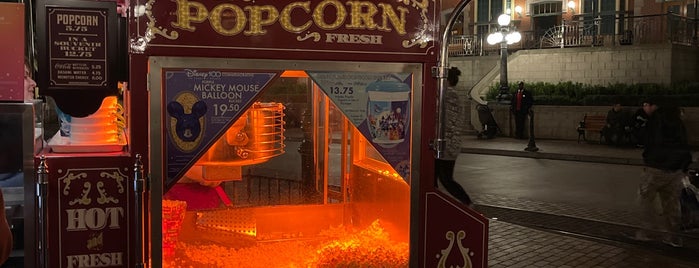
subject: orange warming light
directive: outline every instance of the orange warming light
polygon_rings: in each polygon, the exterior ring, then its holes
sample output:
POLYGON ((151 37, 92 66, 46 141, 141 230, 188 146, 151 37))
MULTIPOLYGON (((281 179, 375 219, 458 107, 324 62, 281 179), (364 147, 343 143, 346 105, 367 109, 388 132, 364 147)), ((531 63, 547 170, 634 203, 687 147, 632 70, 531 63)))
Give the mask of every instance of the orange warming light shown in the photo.
POLYGON ((364 159, 355 163, 358 165, 366 169, 371 170, 384 177, 393 180, 400 182, 404 182, 404 179, 390 165, 384 162, 378 161, 371 159, 364 159))
POLYGON ((285 70, 281 75, 282 78, 307 78, 309 77, 307 73, 305 71, 301 70, 285 70))
POLYGON ((174 255, 175 247, 178 241, 179 234, 181 229, 185 214, 187 203, 183 201, 167 200, 163 200, 162 206, 163 208, 162 214, 163 246, 163 253, 164 257, 170 257, 174 255))
POLYGON ((236 249, 213 244, 208 244, 180 242, 177 246, 178 255, 164 264, 163 267, 219 267, 224 268, 233 267, 237 268, 246 267, 347 267, 408 267, 409 255, 409 243, 391 240, 389 235, 377 219, 365 229, 360 230, 344 227, 332 227, 322 233, 325 239, 315 240, 299 240, 293 239, 267 243, 258 243, 254 246, 236 249), (269 256, 269 252, 274 252, 274 258, 264 257, 269 256))

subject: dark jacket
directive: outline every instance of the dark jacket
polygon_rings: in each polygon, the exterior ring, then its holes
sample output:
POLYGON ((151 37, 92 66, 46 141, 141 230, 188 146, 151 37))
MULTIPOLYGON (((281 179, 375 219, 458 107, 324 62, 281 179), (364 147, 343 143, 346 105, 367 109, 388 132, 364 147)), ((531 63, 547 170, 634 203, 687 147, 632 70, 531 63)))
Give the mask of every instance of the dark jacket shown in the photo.
POLYGON ((624 127, 629 126, 630 116, 628 112, 623 109, 616 111, 614 109, 610 109, 607 114, 606 121, 607 127, 615 129, 616 128, 621 128, 623 129, 624 127))
POLYGON ((645 138, 645 148, 643 154, 644 163, 650 167, 665 170, 686 170, 692 160, 691 150, 688 145, 686 129, 681 119, 679 109, 674 107, 661 107, 650 116, 646 125, 647 131, 645 138))
POLYGON ((632 119, 633 123, 632 127, 637 130, 641 129, 646 127, 649 117, 642 108, 639 108, 634 114, 632 119))
POLYGON ((527 114, 532 106, 534 101, 533 96, 529 90, 523 89, 523 94, 522 99, 521 106, 519 110, 517 110, 517 96, 518 90, 514 90, 516 91, 512 94, 511 106, 510 108, 513 113, 520 113, 527 114))

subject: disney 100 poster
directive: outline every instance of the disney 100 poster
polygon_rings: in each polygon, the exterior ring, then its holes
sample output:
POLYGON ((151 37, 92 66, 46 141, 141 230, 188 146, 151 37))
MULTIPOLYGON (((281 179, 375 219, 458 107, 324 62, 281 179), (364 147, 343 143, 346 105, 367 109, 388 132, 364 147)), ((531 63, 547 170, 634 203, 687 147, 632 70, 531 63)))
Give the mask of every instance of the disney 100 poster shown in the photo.
POLYGON ((165 163, 167 176, 166 185, 174 183, 193 163, 203 152, 214 143, 216 138, 232 124, 245 110, 262 90, 279 74, 275 71, 265 72, 251 72, 236 70, 198 69, 164 69, 163 74, 165 93, 163 118, 166 131, 166 154, 165 163))
POLYGON ((410 183, 410 141, 412 73, 375 73, 353 72, 316 72, 308 71, 309 75, 368 140, 383 157, 406 182, 410 183))

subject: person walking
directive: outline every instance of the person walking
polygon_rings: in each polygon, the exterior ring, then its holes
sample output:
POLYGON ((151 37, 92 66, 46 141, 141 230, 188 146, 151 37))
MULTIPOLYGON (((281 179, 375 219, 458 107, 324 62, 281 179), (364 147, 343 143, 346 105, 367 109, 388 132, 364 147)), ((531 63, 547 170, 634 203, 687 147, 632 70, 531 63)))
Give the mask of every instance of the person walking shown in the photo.
POLYGON ((510 111, 511 110, 515 117, 515 137, 518 139, 524 139, 525 123, 530 110, 533 105, 534 100, 532 95, 529 91, 524 88, 524 82, 520 81, 518 85, 518 88, 515 94, 513 94, 510 111))
MULTIPOLYGON (((444 102, 446 113, 444 117, 445 131, 444 135, 445 143, 445 151, 443 159, 435 159, 435 176, 451 195, 466 205, 471 207, 473 204, 470 197, 460 184, 455 181, 453 175, 456 160, 461 150, 461 138, 464 126, 463 120, 459 113, 459 96, 457 95, 455 87, 459 80, 458 76, 462 73, 457 67, 451 67, 448 71, 447 76, 448 86, 445 92, 444 102)), ((437 186, 436 180, 434 185, 437 186)))
MULTIPOLYGON (((682 181, 686 174, 687 169, 692 160, 691 150, 688 145, 686 128, 682 122, 680 108, 672 106, 659 105, 653 100, 644 101, 644 112, 649 115, 646 128, 643 156, 644 166, 639 187, 639 195, 643 212, 645 229, 658 229, 665 232, 661 242, 674 247, 682 247, 682 239, 676 234, 680 231, 681 215, 679 196, 683 187, 682 181), (655 198, 659 198, 662 211, 656 211, 655 198)), ((645 230, 641 229, 635 233, 635 240, 651 240, 645 230)))

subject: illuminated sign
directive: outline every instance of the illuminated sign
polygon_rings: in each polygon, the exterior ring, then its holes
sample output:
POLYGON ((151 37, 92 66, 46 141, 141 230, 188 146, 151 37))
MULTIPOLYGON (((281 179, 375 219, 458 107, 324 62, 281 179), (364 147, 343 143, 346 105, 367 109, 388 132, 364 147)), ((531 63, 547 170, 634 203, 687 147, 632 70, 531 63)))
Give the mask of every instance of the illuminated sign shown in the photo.
POLYGON ((253 1, 199 1, 191 0, 157 1, 151 0, 141 8, 136 8, 135 15, 140 16, 147 28, 137 30, 140 36, 148 42, 147 46, 162 47, 202 47, 272 50, 286 49, 300 51, 345 51, 367 53, 415 54, 422 55, 432 46, 436 29, 434 25, 435 3, 427 0, 373 1, 353 1, 323 0, 288 2, 265 0, 253 1))

